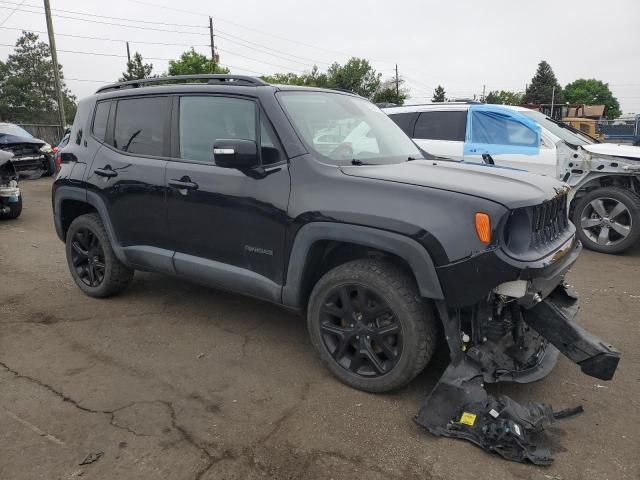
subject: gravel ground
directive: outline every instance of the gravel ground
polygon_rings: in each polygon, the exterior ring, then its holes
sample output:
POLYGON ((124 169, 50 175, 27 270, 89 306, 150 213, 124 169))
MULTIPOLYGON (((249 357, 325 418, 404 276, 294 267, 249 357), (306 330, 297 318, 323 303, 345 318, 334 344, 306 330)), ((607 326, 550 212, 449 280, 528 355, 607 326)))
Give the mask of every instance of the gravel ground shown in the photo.
POLYGON ((561 408, 583 404, 586 413, 549 429, 557 461, 548 469, 508 462, 461 441, 433 437, 413 424, 412 417, 446 365, 446 353, 440 352, 433 363, 407 388, 393 394, 372 395, 350 389, 331 378, 312 352, 302 318, 272 305, 154 274, 138 273, 126 293, 106 301, 87 298, 75 287, 67 270, 62 243, 55 237, 50 204, 50 179, 22 182, 26 206, 19 220, 0 222, 0 479, 254 479, 339 479, 356 477, 366 479, 636 479, 640 478, 640 436, 638 428, 640 400, 640 357, 638 353, 640 300, 640 249, 622 256, 608 256, 585 251, 568 278, 581 295, 580 322, 624 352, 615 380, 606 383, 583 375, 575 365, 562 357, 555 371, 542 382, 525 386, 505 385, 491 388, 520 400, 542 401, 561 408))

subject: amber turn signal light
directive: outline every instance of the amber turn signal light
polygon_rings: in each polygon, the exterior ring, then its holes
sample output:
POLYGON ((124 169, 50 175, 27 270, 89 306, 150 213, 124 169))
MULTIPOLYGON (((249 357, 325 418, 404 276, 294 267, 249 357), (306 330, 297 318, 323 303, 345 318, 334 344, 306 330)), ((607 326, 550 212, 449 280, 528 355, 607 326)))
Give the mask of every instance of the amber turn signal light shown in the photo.
POLYGON ((477 235, 480 241, 485 244, 489 244, 491 240, 491 224, 489 215, 485 213, 479 212, 475 214, 475 226, 477 235))

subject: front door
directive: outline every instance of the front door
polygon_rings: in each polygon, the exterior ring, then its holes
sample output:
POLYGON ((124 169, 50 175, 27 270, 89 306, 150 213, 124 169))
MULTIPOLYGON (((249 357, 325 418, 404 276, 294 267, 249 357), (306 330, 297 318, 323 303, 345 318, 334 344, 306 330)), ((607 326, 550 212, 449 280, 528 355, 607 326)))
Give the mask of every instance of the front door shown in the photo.
POLYGON ((283 254, 287 207, 290 187, 288 165, 271 126, 256 100, 240 97, 213 95, 188 95, 173 98, 173 160, 168 163, 166 176, 168 189, 168 221, 175 251, 174 262, 177 273, 226 289, 247 292, 255 296, 279 301, 280 287, 283 283, 284 261, 283 254), (260 174, 215 166, 213 144, 217 139, 239 139, 257 142, 264 171, 260 174))
POLYGON ((146 96, 98 102, 91 128, 91 141, 102 142, 95 156, 88 175, 89 193, 99 195, 106 208, 118 243, 124 248, 128 258, 132 263, 142 266, 151 266, 159 270, 172 272, 172 253, 170 249, 166 216, 165 179, 166 158, 169 152, 168 130, 170 115, 170 96, 146 96))
POLYGON ((541 128, 533 121, 515 111, 494 106, 472 105, 469 110, 464 148, 464 159, 470 161, 482 161, 482 154, 490 154, 496 165, 521 169, 556 177, 556 153, 554 143, 543 141, 541 137, 541 128))

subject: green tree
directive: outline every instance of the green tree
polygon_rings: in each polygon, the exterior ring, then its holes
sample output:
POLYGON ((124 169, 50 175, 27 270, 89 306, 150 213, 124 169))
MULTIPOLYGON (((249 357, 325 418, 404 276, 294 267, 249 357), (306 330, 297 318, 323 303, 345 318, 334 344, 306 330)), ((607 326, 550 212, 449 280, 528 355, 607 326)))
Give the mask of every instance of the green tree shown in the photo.
POLYGON ((524 103, 540 104, 551 103, 552 97, 556 104, 565 102, 562 88, 558 82, 551 67, 547 62, 543 60, 539 64, 536 72, 525 92, 524 103), (553 87, 555 87, 555 93, 553 93, 553 87))
POLYGON ((261 77, 266 82, 274 84, 285 84, 326 88, 347 90, 376 101, 384 101, 379 99, 393 99, 394 103, 399 100, 403 101, 409 95, 404 87, 400 92, 400 96, 396 96, 395 83, 393 85, 393 92, 388 86, 389 82, 381 83, 381 74, 377 73, 366 59, 353 57, 344 66, 336 62, 332 64, 326 72, 321 72, 316 65, 310 71, 299 74, 291 73, 279 73, 261 77))
POLYGON ((395 78, 391 78, 382 82, 378 90, 371 99, 375 103, 391 103, 399 105, 403 105, 405 100, 409 97, 409 91, 405 86, 405 81, 401 77, 398 81, 398 88, 396 88, 396 82, 395 78))
POLYGON ((432 98, 432 102, 445 102, 446 100, 446 93, 444 88, 440 85, 438 85, 434 91, 433 97, 432 98))
POLYGON ((151 77, 151 73, 153 68, 153 64, 147 64, 143 63, 143 59, 141 54, 139 52, 135 52, 132 60, 127 61, 127 71, 123 72, 122 76, 119 81, 124 81, 137 80, 151 77))
MULTIPOLYGON (((48 44, 40 41, 38 35, 31 32, 23 31, 22 35, 16 42, 14 51, 0 67, 0 117, 16 123, 58 123, 57 104, 57 96, 55 88, 53 65, 48 44)), ((66 119, 67 123, 72 123, 76 108, 75 98, 66 87, 61 65, 58 65, 60 79, 64 98, 66 119)))
POLYGON ((524 94, 521 92, 517 92, 501 90, 499 91, 491 91, 486 95, 485 103, 491 104, 512 105, 519 105, 523 103, 524 94))
POLYGON ((170 60, 169 62, 168 75, 185 75, 208 74, 229 74, 229 69, 221 66, 211 59, 199 53, 192 47, 189 51, 183 52, 178 60, 170 60))
POLYGON ((352 57, 344 66, 334 62, 329 68, 326 75, 327 79, 327 87, 331 88, 347 90, 367 98, 372 98, 379 88, 381 74, 377 73, 366 59, 352 57))
POLYGON ((307 86, 327 88, 327 78, 326 73, 321 73, 316 65, 314 65, 311 71, 300 74, 290 73, 278 73, 271 75, 260 77, 265 81, 272 84, 307 86))
POLYGON ((608 84, 596 79, 578 79, 566 85, 564 92, 566 101, 573 104, 605 105, 605 118, 612 119, 619 117, 622 113, 618 101, 609 88, 608 84))

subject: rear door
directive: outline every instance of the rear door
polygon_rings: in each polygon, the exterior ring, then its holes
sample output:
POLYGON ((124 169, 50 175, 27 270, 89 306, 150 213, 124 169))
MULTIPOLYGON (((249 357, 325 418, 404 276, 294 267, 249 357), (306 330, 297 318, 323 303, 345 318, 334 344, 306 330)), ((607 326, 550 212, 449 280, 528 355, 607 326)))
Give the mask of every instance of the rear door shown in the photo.
POLYGON ((175 251, 174 263, 177 273, 195 278, 212 285, 232 290, 237 290, 272 300, 279 300, 280 289, 276 286, 283 284, 284 260, 283 256, 286 216, 290 187, 290 180, 287 162, 274 131, 256 100, 252 98, 209 94, 174 97, 173 114, 173 158, 167 166, 168 202, 168 220, 175 251), (215 165, 212 145, 219 139, 237 139, 254 141, 258 143, 264 175, 215 165), (177 182, 187 182, 189 188, 180 188, 185 184, 177 182))
POLYGON ((464 156, 463 151, 467 119, 467 109, 460 110, 431 111, 421 112, 419 115, 414 126, 413 137, 414 141, 423 149, 432 155, 462 161, 464 156))
POLYGON ((169 248, 165 192, 165 172, 170 145, 169 140, 170 96, 142 96, 118 99, 97 103, 91 128, 91 136, 101 144, 95 156, 87 177, 89 195, 94 194, 99 196, 105 206, 117 240, 124 249, 128 258, 133 264, 154 268, 158 270, 172 272, 172 252, 169 248))

